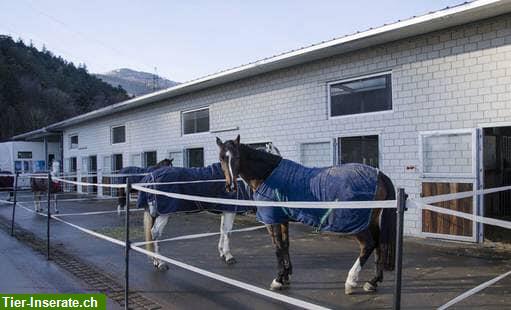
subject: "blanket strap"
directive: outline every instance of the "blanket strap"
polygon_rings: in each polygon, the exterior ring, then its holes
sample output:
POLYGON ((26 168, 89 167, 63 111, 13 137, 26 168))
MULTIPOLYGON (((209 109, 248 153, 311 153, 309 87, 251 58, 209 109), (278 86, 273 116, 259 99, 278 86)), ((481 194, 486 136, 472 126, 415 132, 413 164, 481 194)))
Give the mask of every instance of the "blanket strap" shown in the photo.
MULTIPOLYGON (((287 201, 287 199, 283 199, 283 197, 281 195, 279 190, 275 189, 274 192, 277 199, 277 201, 281 202, 283 201, 287 201)), ((281 207, 281 208, 288 218, 291 218, 291 214, 288 209, 288 208, 281 207)))

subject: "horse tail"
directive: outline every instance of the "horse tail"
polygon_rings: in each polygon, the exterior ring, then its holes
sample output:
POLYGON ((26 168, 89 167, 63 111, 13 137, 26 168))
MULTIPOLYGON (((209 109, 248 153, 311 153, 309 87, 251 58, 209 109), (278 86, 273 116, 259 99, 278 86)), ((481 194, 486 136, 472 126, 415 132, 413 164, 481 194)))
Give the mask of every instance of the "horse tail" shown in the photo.
MULTIPOLYGON (((397 218, 396 210, 392 208, 386 208, 382 210, 380 222, 380 228, 379 241, 381 253, 385 270, 392 271, 395 267, 396 232, 397 218)), ((392 200, 396 199, 396 194, 394 186, 389 177, 382 173, 380 173, 387 194, 384 200, 392 200)))
MULTIPOLYGON (((148 209, 147 208, 144 212, 144 227, 145 241, 153 241, 152 233, 151 231, 155 221, 155 218, 151 216, 151 215, 148 209)), ((146 246, 146 250, 153 252, 154 252, 154 244, 152 243, 147 243, 146 246)))

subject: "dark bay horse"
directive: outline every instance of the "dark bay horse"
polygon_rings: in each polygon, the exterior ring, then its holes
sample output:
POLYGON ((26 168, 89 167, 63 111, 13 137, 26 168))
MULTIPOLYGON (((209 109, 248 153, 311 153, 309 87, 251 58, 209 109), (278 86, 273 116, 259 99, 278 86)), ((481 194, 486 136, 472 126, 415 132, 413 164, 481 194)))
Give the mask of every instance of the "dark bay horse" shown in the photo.
MULTIPOLYGON (((113 177, 114 184, 126 184, 128 178, 131 184, 140 182, 144 178, 144 174, 149 173, 160 168, 165 167, 172 167, 173 159, 169 159, 165 158, 154 166, 152 166, 145 168, 133 166, 125 167, 119 170, 118 173, 126 176, 113 177), (131 174, 134 175, 127 176, 131 174)), ((126 193, 124 188, 118 190, 118 204, 117 208, 118 214, 125 208, 126 200, 126 193)), ((132 189, 130 193, 136 193, 137 191, 132 189)))
POLYGON ((10 200, 13 196, 14 184, 14 177, 10 171, 0 171, 0 192, 8 192, 8 196, 7 200, 10 201, 10 200))
MULTIPOLYGON (((232 182, 240 176, 254 190, 254 200, 279 201, 350 201, 395 200, 395 190, 391 181, 386 175, 374 168, 360 164, 348 164, 324 168, 307 168, 297 163, 263 151, 255 150, 241 143, 239 134, 236 139, 223 142, 218 138, 219 156, 226 179, 226 191, 237 191, 237 182, 232 182)), ((388 208, 378 209, 333 209, 311 208, 258 207, 257 218, 265 224, 275 246, 278 265, 278 274, 271 284, 270 289, 281 289, 289 284, 289 277, 292 273, 292 266, 289 253, 289 221, 298 221, 315 227, 322 231, 330 231, 353 235, 360 245, 360 254, 348 275, 345 284, 345 294, 351 294, 356 286, 360 271, 373 251, 375 251, 376 275, 364 285, 364 291, 375 291, 378 283, 383 281, 383 270, 394 270, 396 210, 388 208)))
MULTIPOLYGON (((30 183, 34 198, 34 208, 37 213, 43 211, 41 204, 41 200, 44 194, 48 192, 48 180, 46 176, 42 174, 41 176, 34 176, 30 177, 30 183)), ((60 172, 60 161, 53 161, 51 173, 52 177, 58 177, 60 172)), ((51 181, 50 194, 55 194, 62 191, 61 184, 58 182, 51 181)), ((57 203, 55 198, 54 201, 54 207, 55 213, 59 213, 57 207, 57 203)))
MULTIPOLYGON (((235 260, 230 249, 230 236, 236 214, 244 213, 256 210, 252 207, 224 205, 171 198, 166 196, 153 194, 142 191, 138 194, 137 207, 145 208, 144 217, 144 228, 146 241, 151 243, 146 244, 147 251, 159 253, 158 242, 152 242, 160 239, 171 214, 181 212, 194 212, 207 211, 221 214, 220 229, 220 236, 218 244, 218 249, 221 259, 228 264, 234 264, 235 260)), ((143 178, 139 183, 179 183, 177 184, 164 184, 146 185, 146 187, 160 191, 217 198, 240 199, 249 199, 249 195, 240 180, 238 193, 229 193, 225 191, 224 175, 220 163, 216 163, 209 166, 198 168, 189 168, 171 167, 158 169, 143 178)), ((167 269, 166 263, 158 259, 153 258, 153 265, 159 269, 167 269)))

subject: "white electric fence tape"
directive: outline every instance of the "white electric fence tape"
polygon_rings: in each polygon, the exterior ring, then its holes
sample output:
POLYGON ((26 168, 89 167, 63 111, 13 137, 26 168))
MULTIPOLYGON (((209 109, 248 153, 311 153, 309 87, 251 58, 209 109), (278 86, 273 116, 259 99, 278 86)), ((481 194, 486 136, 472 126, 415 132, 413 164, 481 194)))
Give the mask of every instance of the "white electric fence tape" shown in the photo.
POLYGON ((335 201, 330 202, 308 201, 262 201, 215 198, 167 192, 152 189, 137 185, 133 185, 131 188, 153 194, 166 196, 172 198, 194 201, 227 205, 247 206, 264 207, 275 207, 298 208, 330 208, 334 209, 349 208, 396 208, 396 200, 378 201, 345 201, 341 202, 335 201))
MULTIPOLYGON (((218 232, 213 232, 211 233, 205 233, 188 235, 175 237, 166 239, 149 241, 131 243, 135 246, 140 246, 148 244, 156 243, 160 243, 164 242, 173 241, 187 240, 201 238, 218 235, 222 233, 218 232)), ((243 232, 252 231, 261 229, 266 227, 265 225, 259 225, 261 226, 256 226, 245 228, 232 230, 228 233, 243 232)))
POLYGON ((94 183, 82 182, 78 181, 74 181, 63 179, 61 178, 56 177, 52 178, 53 181, 57 181, 65 183, 68 183, 76 185, 89 186, 94 186, 112 188, 124 188, 127 186, 124 184, 112 184, 94 183))
POLYGON ((438 310, 442 310, 446 309, 463 300, 473 295, 490 286, 504 278, 510 275, 511 275, 511 271, 508 271, 508 272, 488 281, 483 283, 476 287, 462 294, 451 300, 445 304, 436 309, 438 310))
MULTIPOLYGON (((96 215, 107 214, 120 213, 127 212, 124 210, 116 211, 118 210, 114 210, 112 211, 95 211, 91 212, 75 213, 55 214, 54 216, 58 217, 71 216, 77 216, 96 215)), ((136 208, 134 209, 130 209, 130 212, 136 212, 143 211, 146 209, 142 208, 136 208)))

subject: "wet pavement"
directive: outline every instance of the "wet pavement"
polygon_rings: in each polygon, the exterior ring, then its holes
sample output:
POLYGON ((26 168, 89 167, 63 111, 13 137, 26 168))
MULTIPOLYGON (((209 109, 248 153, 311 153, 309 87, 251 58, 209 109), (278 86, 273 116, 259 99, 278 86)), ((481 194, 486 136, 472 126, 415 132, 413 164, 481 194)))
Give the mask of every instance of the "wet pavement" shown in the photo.
MULTIPOLYGON (((34 251, 27 246, 19 242, 4 231, 0 231, 0 272, 1 276, 0 285, 0 292, 4 294, 9 293, 97 293, 97 291, 88 287, 85 283, 51 261, 47 261, 46 257, 34 251)), ((108 298, 107 304, 108 309, 122 309, 119 305, 108 298)))
MULTIPOLYGON (((406 238, 404 250, 402 309, 427 309, 436 308, 462 293, 511 269, 511 253, 507 249, 499 250, 478 246, 412 238, 406 238)), ((308 227, 298 224, 291 224, 291 257, 294 268, 291 287, 281 293, 286 295, 329 308, 344 309, 388 309, 392 307, 394 273, 387 272, 383 283, 377 293, 366 293, 359 287, 353 296, 344 296, 344 281, 358 254, 358 244, 349 238, 330 234, 316 234, 308 227)), ((148 258, 132 251, 130 266, 130 284, 132 290, 155 302, 165 309, 295 309, 295 307, 202 276, 174 266, 164 273, 153 269, 148 258)), ((275 253, 265 229, 255 231, 234 233, 231 238, 231 249, 238 262, 231 266, 226 265, 218 258, 217 249, 218 236, 182 241, 165 242, 161 246, 161 253, 166 256, 203 269, 266 289, 276 273, 275 253)), ((124 248, 85 234, 67 225, 53 221, 51 227, 52 245, 99 269, 122 285, 124 273, 124 248)), ((511 279, 507 278, 456 305, 453 309, 502 309, 511 308, 511 279)), ((194 214, 181 214, 173 216, 166 228, 164 238, 206 232, 217 232, 219 228, 219 216, 207 213, 194 214)), ((113 213, 93 215, 61 217, 71 223, 123 240, 124 217, 113 213)), ((60 214, 96 211, 111 211, 115 209, 115 200, 92 200, 86 202, 60 201, 60 214)), ((43 240, 46 235, 46 219, 18 207, 16 222, 23 229, 30 231, 43 240)), ((131 226, 133 241, 142 241, 142 212, 132 212, 131 226)), ((258 225, 252 216, 238 216, 234 228, 240 228, 258 225)), ((360 276, 360 284, 372 277, 374 266, 371 258, 360 276)), ((9 219, 12 210, 9 206, 0 204, 0 222, 9 219)), ((48 264, 41 255, 40 260, 37 270, 48 264)), ((52 275, 41 274, 42 281, 52 275)), ((23 245, 11 245, 14 251, 23 245)))

